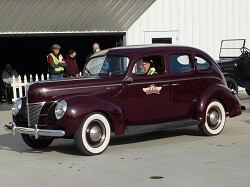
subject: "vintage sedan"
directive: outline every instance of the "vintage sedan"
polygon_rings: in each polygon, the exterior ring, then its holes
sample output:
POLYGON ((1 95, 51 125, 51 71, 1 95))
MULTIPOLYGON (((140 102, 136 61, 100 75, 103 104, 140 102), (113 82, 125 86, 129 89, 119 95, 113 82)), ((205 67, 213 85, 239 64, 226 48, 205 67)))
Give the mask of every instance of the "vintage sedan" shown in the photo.
POLYGON ((5 125, 6 130, 21 133, 24 141, 27 145, 35 149, 48 147, 55 138, 74 138, 75 144, 80 153, 84 155, 96 155, 101 153, 108 147, 112 132, 116 136, 134 133, 142 133, 152 131, 161 131, 167 129, 197 125, 202 133, 209 136, 218 135, 223 130, 227 116, 234 117, 242 114, 242 107, 235 93, 228 89, 225 79, 217 63, 206 53, 190 46, 160 45, 129 46, 107 49, 93 55, 85 66, 81 77, 36 82, 28 85, 27 90, 27 96, 17 100, 12 110, 14 120, 9 125, 5 125))

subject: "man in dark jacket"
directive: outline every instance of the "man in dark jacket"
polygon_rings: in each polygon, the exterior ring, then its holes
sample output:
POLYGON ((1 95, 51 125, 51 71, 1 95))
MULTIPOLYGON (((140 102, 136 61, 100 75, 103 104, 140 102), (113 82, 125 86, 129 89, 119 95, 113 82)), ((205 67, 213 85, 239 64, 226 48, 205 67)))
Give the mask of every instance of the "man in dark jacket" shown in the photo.
POLYGON ((74 49, 70 49, 68 52, 68 53, 65 57, 65 61, 67 65, 65 69, 64 76, 65 77, 75 77, 79 76, 79 69, 75 58, 76 54, 76 51, 74 49))

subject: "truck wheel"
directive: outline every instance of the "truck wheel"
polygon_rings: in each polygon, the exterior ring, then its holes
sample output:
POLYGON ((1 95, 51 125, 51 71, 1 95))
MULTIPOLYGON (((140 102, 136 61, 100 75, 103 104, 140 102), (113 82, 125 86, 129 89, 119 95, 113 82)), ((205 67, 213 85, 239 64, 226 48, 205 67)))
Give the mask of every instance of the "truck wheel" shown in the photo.
POLYGON ((247 94, 250 96, 250 89, 245 89, 247 94))
POLYGON ((237 95, 238 93, 238 87, 237 83, 233 78, 229 77, 225 77, 228 87, 230 90, 234 90, 236 93, 237 95))
POLYGON ((205 124, 198 125, 200 130, 204 135, 211 136, 212 136, 220 134, 224 127, 225 126, 226 116, 224 107, 219 101, 215 100, 208 105, 208 106, 206 110, 205 123, 205 124))
POLYGON ((33 136, 31 136, 27 134, 21 134, 22 138, 26 144, 30 147, 34 149, 40 149, 48 147, 53 141, 55 139, 35 139, 35 137, 33 136))
POLYGON ((100 154, 105 151, 105 150, 108 146, 110 140, 111 134, 110 124, 108 120, 103 114, 99 113, 91 113, 91 114, 87 116, 78 129, 74 134, 74 138, 75 144, 79 152, 84 155, 88 155, 88 156, 100 154))

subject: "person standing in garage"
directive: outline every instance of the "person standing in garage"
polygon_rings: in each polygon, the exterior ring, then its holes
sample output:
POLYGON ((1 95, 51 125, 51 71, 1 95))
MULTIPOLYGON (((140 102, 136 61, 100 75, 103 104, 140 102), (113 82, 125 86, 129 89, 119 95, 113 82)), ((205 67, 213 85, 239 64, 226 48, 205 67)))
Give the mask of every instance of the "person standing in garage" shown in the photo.
POLYGON ((100 47, 98 43, 94 43, 92 46, 92 48, 93 52, 88 54, 88 55, 86 59, 86 63, 88 61, 92 54, 93 56, 93 54, 98 52, 101 51, 100 47))
POLYGON ((65 57, 65 61, 67 65, 65 69, 64 76, 65 77, 75 77, 79 76, 79 70, 76 59, 75 60, 76 52, 74 49, 70 49, 68 52, 68 53, 65 57))
POLYGON ((51 79, 59 79, 63 78, 63 75, 64 69, 67 65, 63 57, 59 52, 60 48, 61 48, 58 44, 54 44, 51 48, 52 48, 52 52, 51 53, 47 55, 48 67, 50 78, 51 79))

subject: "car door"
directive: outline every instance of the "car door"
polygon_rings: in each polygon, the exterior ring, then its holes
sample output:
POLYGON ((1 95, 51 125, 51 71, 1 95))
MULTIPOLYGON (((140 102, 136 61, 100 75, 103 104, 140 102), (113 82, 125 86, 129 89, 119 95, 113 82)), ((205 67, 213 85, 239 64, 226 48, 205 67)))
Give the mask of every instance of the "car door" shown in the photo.
POLYGON ((176 120, 187 119, 192 117, 193 109, 199 92, 199 88, 198 81, 192 58, 192 51, 179 51, 177 52, 169 52, 168 57, 168 61, 170 66, 170 70, 171 76, 170 74, 171 90, 171 112, 170 114, 171 120, 176 120))
POLYGON ((128 98, 127 113, 129 124, 135 124, 137 125, 142 124, 157 123, 166 121, 169 119, 170 109, 170 91, 169 78, 168 73, 165 68, 165 59, 163 54, 159 53, 154 53, 139 57, 135 60, 131 69, 130 74, 127 78, 128 98), (158 74, 150 75, 146 75, 141 73, 142 69, 141 65, 143 61, 143 58, 147 58, 145 57, 152 59, 155 68, 158 74))

